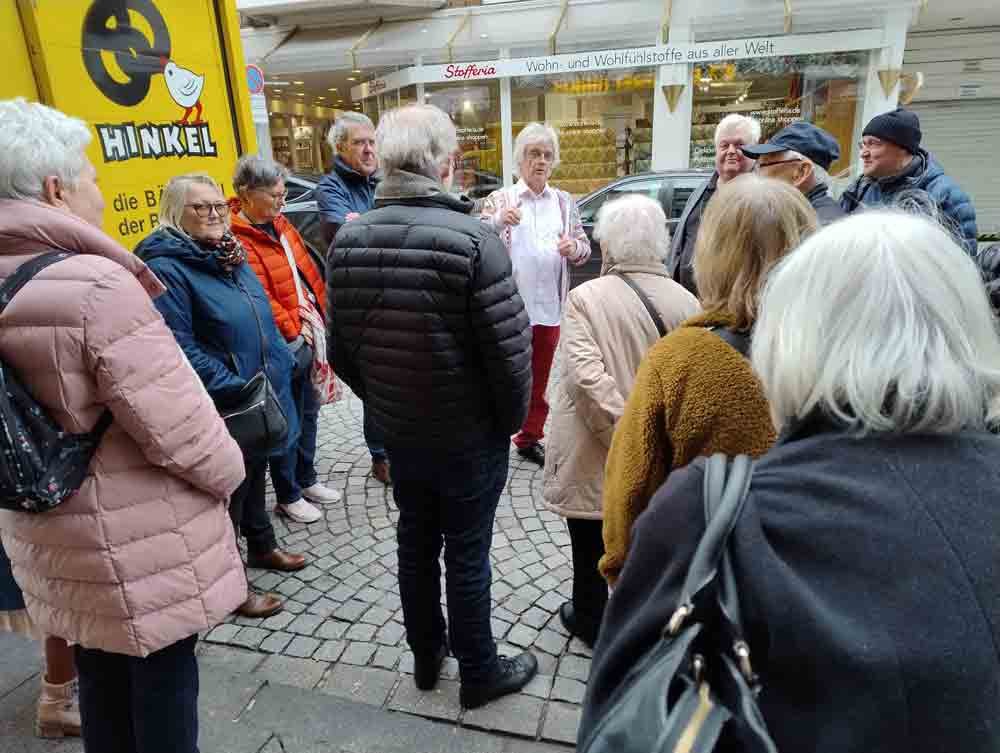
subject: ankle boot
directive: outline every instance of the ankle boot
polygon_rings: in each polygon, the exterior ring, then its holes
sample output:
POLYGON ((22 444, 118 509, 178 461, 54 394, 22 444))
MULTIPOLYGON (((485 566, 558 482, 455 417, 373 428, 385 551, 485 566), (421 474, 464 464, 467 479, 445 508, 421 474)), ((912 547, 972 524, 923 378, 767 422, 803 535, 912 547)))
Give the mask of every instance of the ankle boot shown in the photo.
POLYGON ((78 692, 78 680, 75 679, 63 684, 52 684, 46 681, 43 676, 41 692, 37 705, 35 731, 37 736, 43 738, 61 738, 67 736, 79 737, 81 733, 81 725, 78 692))

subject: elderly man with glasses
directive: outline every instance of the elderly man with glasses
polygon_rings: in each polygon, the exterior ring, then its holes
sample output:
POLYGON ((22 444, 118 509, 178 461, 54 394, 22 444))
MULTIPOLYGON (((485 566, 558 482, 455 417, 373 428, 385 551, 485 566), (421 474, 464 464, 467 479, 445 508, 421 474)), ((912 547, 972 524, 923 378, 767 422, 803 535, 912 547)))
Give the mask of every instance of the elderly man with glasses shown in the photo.
POLYGON ((569 193, 549 186, 548 182, 559 161, 559 142, 555 130, 547 124, 530 123, 516 137, 514 152, 520 179, 514 186, 495 191, 484 201, 481 218, 498 231, 510 255, 516 281, 532 326, 532 395, 528 416, 513 441, 519 455, 544 467, 543 429, 549 409, 545 396, 550 371, 559 338, 562 313, 569 290, 569 264, 576 266, 584 264, 590 256, 591 247, 583 228, 576 202, 569 193))
POLYGON ((831 164, 840 158, 840 150, 837 141, 826 131, 806 121, 796 121, 781 130, 763 144, 742 146, 743 154, 756 161, 754 170, 764 177, 775 178, 798 188, 806 197, 817 213, 821 224, 825 225, 842 217, 846 214, 830 195, 828 187, 828 171, 831 164))
POLYGON ((863 173, 841 197, 841 206, 849 214, 865 206, 899 206, 929 214, 944 226, 972 256, 977 253, 977 229, 975 208, 970 198, 944 170, 929 152, 921 147, 922 133, 917 115, 901 107, 893 111, 875 116, 865 127, 860 145, 863 173))

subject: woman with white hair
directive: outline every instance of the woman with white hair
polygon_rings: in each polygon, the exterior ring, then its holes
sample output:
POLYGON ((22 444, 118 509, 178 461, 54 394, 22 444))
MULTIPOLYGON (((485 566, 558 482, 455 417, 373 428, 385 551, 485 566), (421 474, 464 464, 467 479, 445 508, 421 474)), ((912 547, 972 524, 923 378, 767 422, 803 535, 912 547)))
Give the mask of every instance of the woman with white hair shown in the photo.
MULTIPOLYGON (((216 405, 227 407, 256 375, 263 370, 276 394, 290 427, 286 444, 271 451, 274 456, 283 456, 297 445, 300 425, 292 390, 292 375, 295 362, 274 320, 268 296, 248 262, 246 249, 230 231, 230 208, 218 184, 206 173, 191 173, 171 178, 160 197, 160 226, 137 246, 135 251, 166 285, 167 291, 155 304, 216 405)), ((231 497, 229 511, 235 531, 246 536, 248 566, 283 571, 299 571, 307 564, 304 556, 281 551, 265 505, 266 475, 269 456, 250 447, 241 447, 247 477, 231 497)), ((251 592, 236 611, 244 617, 268 617, 282 610, 284 604, 276 594, 251 592)))
MULTIPOLYGON (((837 753, 847 751, 995 753, 1000 747, 1000 507, 997 503, 999 438, 990 432, 1000 420, 1000 341, 975 264, 942 228, 922 218, 881 211, 852 216, 815 234, 773 271, 764 292, 751 353, 781 439, 755 466, 746 504, 730 541, 750 660, 764 687, 758 703, 777 750, 837 753)), ((638 523, 631 556, 612 598, 591 673, 580 736, 582 740, 598 722, 632 662, 658 640, 677 603, 682 580, 704 527, 703 496, 704 460, 673 474, 638 523)))
POLYGON ((696 298, 668 276, 663 261, 669 242, 665 214, 658 202, 636 193, 604 205, 599 212, 595 234, 600 241, 602 253, 601 277, 584 283, 569 293, 561 325, 560 356, 564 374, 555 389, 543 496, 547 508, 567 518, 574 569, 572 599, 561 606, 559 614, 565 628, 588 645, 594 645, 607 599, 607 587, 597 568, 603 552, 601 499, 605 463, 615 425, 621 416, 641 360, 652 343, 701 310, 696 298))
MULTIPOLYGON (((86 149, 92 137, 86 123, 45 106, 20 99, 0 103, 0 278, 9 279, 22 265, 56 249, 67 255, 39 272, 8 302, 0 331, 0 357, 48 414, 68 432, 85 433, 106 425, 82 486, 59 506, 41 514, 0 510, 0 534, 32 624, 40 634, 56 635, 74 644, 84 747, 87 752, 196 753, 198 677, 195 649, 198 634, 219 623, 246 597, 246 583, 224 505, 244 477, 242 455, 153 303, 165 288, 141 260, 101 231, 104 204, 86 149)), ((40 731, 55 736, 69 730, 69 713, 38 714, 40 731)), ((66 712, 74 702, 73 685, 62 689, 51 712, 66 712)))
POLYGON ((496 190, 488 196, 482 207, 482 218, 498 231, 511 257, 515 280, 532 325, 532 394, 528 417, 513 440, 519 455, 539 465, 544 465, 543 429, 549 409, 545 396, 551 366, 559 339, 562 310, 569 291, 569 264, 583 265, 590 256, 591 248, 583 228, 576 202, 569 193, 547 185, 552 173, 559 163, 559 144, 557 132, 548 124, 530 123, 522 129, 515 140, 514 157, 521 178, 513 187, 496 190))

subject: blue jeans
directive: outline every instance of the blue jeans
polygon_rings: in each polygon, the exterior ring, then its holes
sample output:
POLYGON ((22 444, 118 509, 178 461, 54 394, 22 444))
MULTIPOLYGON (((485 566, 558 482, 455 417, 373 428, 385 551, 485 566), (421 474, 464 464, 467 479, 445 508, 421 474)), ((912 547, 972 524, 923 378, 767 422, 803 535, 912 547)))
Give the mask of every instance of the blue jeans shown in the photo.
POLYGON ((486 446, 458 451, 442 449, 428 450, 390 447, 391 474, 399 517, 397 529, 400 591, 408 644, 416 655, 434 656, 449 635, 452 652, 458 658, 462 683, 486 682, 497 669, 498 659, 490 621, 491 569, 489 555, 496 508, 507 478, 509 440, 505 437, 486 446), (444 545, 448 616, 447 625, 441 607, 439 556, 444 545))
POLYGON ((88 753, 198 753, 198 704, 199 680, 195 649, 197 635, 193 635, 142 658, 75 646, 84 750, 88 753))
POLYGON ((310 368, 297 369, 292 382, 292 391, 300 421, 301 431, 299 440, 290 450, 283 455, 270 458, 269 463, 271 477, 278 504, 289 504, 302 498, 302 489, 310 487, 317 482, 317 475, 314 463, 316 450, 318 419, 320 408, 319 400, 310 380, 310 368))
POLYGON ((387 460, 387 454, 385 448, 384 435, 379 427, 375 422, 366 406, 363 405, 363 428, 365 441, 370 453, 373 462, 387 460))

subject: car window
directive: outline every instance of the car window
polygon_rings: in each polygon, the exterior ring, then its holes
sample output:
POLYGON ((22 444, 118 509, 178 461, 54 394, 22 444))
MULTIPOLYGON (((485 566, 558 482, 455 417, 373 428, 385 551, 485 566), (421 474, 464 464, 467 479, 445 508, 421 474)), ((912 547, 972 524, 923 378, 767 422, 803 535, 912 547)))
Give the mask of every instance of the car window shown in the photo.
POLYGON ((320 219, 318 211, 312 210, 310 211, 297 211, 289 212, 284 215, 296 228, 306 243, 307 249, 319 265, 321 270, 325 269, 325 262, 326 250, 323 243, 320 219))
POLYGON ((661 202, 669 219, 674 220, 679 219, 690 196, 700 186, 704 179, 694 178, 680 178, 674 180, 671 194, 669 202, 661 202))
POLYGON ((595 223, 597 213, 602 205, 628 194, 640 193, 655 200, 659 198, 660 191, 667 179, 663 177, 657 177, 642 180, 628 181, 613 185, 607 190, 596 196, 581 207, 581 220, 586 223, 595 223))
POLYGON ((287 194, 286 203, 292 203, 311 199, 313 186, 292 181, 286 181, 286 188, 287 194))

